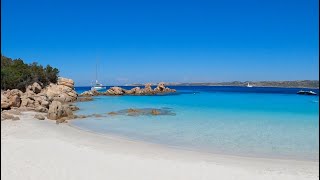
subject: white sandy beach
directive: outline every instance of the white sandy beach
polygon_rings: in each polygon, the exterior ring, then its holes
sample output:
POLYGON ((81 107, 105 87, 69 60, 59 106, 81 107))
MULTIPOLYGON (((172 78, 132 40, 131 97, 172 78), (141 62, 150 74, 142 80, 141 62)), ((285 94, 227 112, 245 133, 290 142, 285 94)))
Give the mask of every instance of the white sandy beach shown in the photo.
POLYGON ((45 120, 43 121, 33 119, 34 112, 24 112, 20 121, 10 121, 12 120, 1 121, 1 178, 5 180, 87 180, 104 180, 108 179, 117 180, 127 179, 140 180, 144 179, 179 180, 184 180, 193 179, 197 180, 206 179, 228 180, 232 179, 243 180, 277 179, 282 180, 288 180, 319 179, 319 162, 315 162, 237 157, 202 153, 165 147, 161 145, 152 144, 141 142, 136 142, 116 137, 99 135, 77 129, 65 123, 56 125, 54 121, 45 120))

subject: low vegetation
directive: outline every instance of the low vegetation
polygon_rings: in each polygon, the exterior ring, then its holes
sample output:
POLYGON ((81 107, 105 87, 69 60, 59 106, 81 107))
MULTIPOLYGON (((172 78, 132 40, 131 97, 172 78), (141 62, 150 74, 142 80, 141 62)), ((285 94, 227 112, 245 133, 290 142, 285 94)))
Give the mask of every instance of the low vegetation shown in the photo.
POLYGON ((36 63, 36 62, 29 64, 24 63, 22 59, 12 59, 1 55, 1 90, 12 89, 18 89, 25 92, 26 87, 36 82, 44 86, 48 85, 50 83, 56 83, 58 78, 59 70, 48 65, 45 67, 36 63))

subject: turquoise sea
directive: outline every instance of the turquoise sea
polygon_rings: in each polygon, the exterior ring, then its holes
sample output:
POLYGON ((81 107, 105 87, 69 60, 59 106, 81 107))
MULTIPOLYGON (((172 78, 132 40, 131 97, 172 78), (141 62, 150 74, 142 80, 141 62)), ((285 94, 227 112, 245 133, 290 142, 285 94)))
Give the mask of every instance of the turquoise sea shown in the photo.
MULTIPOLYGON (((213 153, 243 156, 291 159, 302 160, 319 161, 319 96, 296 95, 300 89, 285 88, 209 87, 199 87, 189 86, 187 87, 175 87, 179 92, 175 95, 153 96, 103 96, 95 97, 94 101, 76 103, 80 109, 76 114, 103 114, 105 117, 92 117, 82 120, 70 121, 74 126, 99 133, 116 135, 130 139, 162 144, 173 147, 213 153), (107 112, 124 110, 130 108, 156 108, 170 111, 171 114, 155 116, 149 115, 134 116, 120 115, 110 116, 107 112)), ((76 88, 79 93, 90 89, 90 87, 80 87, 76 88)), ((318 93, 320 90, 312 90, 318 93)), ((132 87, 123 87, 129 89, 132 87)))

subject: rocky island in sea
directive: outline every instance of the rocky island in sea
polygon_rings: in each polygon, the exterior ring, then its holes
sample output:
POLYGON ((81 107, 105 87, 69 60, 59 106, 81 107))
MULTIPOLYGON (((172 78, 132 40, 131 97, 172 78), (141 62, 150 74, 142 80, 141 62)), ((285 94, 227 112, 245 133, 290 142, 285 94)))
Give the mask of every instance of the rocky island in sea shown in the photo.
POLYGON ((164 94, 169 93, 173 93, 177 91, 175 89, 171 89, 167 87, 165 87, 165 83, 163 82, 159 82, 156 88, 152 89, 152 84, 150 83, 145 84, 145 88, 135 87, 129 90, 124 89, 120 87, 112 87, 106 91, 105 92, 101 92, 94 90, 86 91, 80 94, 79 96, 89 96, 108 95, 151 95, 164 94))

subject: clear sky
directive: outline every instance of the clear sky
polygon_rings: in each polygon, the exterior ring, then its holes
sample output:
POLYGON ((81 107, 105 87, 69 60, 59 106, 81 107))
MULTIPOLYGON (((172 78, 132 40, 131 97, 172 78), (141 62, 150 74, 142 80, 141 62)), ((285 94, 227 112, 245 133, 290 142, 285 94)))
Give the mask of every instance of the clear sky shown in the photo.
POLYGON ((1 51, 3 55, 13 58, 21 58, 29 63, 35 61, 41 64, 49 64, 60 69, 60 75, 74 79, 77 85, 90 85, 91 81, 95 79, 95 65, 98 60, 99 81, 108 85, 165 81, 166 82, 209 82, 259 80, 287 80, 318 79, 319 51, 319 17, 318 0, 212 0, 205 1, 199 0, 190 1, 158 0, 133 0, 129 1, 121 0, 92 0, 88 1, 76 0, 1 0, 1 51))

